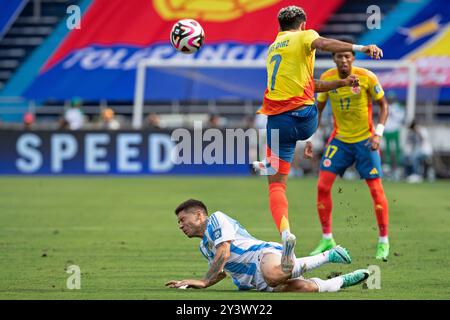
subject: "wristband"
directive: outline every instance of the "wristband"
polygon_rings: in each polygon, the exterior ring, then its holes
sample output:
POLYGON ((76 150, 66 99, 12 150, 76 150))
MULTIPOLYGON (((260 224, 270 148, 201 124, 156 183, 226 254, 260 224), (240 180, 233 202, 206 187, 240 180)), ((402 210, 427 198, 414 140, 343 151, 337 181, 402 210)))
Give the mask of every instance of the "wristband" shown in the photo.
POLYGON ((384 128, 385 126, 382 124, 377 124, 375 131, 375 135, 382 137, 383 136, 384 128))
POLYGON ((355 51, 363 52, 362 51, 364 46, 360 45, 357 45, 353 44, 352 46, 352 50, 355 51))

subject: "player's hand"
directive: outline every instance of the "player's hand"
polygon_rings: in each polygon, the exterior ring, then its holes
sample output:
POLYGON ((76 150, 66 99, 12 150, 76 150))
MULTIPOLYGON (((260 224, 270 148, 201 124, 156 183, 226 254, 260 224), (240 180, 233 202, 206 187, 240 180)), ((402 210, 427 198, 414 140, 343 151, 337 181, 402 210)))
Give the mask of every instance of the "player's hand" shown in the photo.
POLYGON ((312 142, 308 141, 307 141, 304 149, 303 156, 304 159, 312 159, 313 157, 313 146, 312 142))
POLYGON ((357 76, 353 75, 349 75, 348 77, 344 79, 345 86, 354 87, 358 87, 359 85, 359 78, 357 76))
POLYGON ((179 281, 175 280, 172 280, 166 283, 165 286, 167 286, 171 288, 182 288, 180 287, 189 288, 194 288, 199 289, 206 288, 206 285, 204 281, 200 280, 195 280, 189 279, 187 280, 183 280, 179 281))
POLYGON ((370 137, 366 145, 369 146, 371 150, 378 150, 380 146, 380 140, 381 140, 380 136, 376 135, 372 135, 374 136, 370 137))
POLYGON ((367 45, 362 48, 362 52, 364 53, 373 59, 381 59, 383 56, 383 52, 380 48, 375 45, 367 45))

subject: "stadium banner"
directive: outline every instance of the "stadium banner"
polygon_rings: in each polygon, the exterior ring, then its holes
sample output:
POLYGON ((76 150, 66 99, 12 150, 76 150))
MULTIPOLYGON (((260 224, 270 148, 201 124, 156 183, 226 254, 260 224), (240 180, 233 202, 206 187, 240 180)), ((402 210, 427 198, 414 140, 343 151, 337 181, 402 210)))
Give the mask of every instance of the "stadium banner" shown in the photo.
POLYGON ((1 40, 10 27, 27 3, 28 0, 0 0, 0 40, 1 40))
MULTIPOLYGON (((406 22, 394 28, 385 28, 391 32, 385 36, 386 39, 380 44, 384 54, 383 59, 408 59, 412 61, 416 64, 418 71, 418 86, 425 88, 434 88, 441 91, 440 96, 440 100, 450 101, 450 15, 444 13, 448 11, 449 4, 448 0, 430 0, 421 10, 414 15, 406 22)), ((377 73, 379 79, 385 89, 398 88, 406 88, 408 83, 408 74, 406 69, 398 69, 396 70, 381 72, 377 73)), ((429 94, 428 90, 420 90, 418 93, 418 99, 427 99, 429 94)), ((395 23, 398 18, 394 15, 389 22, 385 21, 384 23, 395 23)), ((378 33, 383 32, 383 28, 380 30, 375 30, 371 33, 378 33)), ((357 58, 366 58, 359 54, 357 58)), ((367 36, 372 35, 369 32, 367 36)))
POLYGON ((170 131, 166 130, 152 131, 30 131, 0 130, 0 175, 211 175, 215 176, 250 175, 250 153, 252 142, 250 135, 246 137, 239 132, 234 129, 221 130, 215 129, 209 129, 205 131, 181 129, 170 131))
MULTIPOLYGON (((343 2, 343 0, 311 1, 307 0, 266 0, 262 1, 246 0, 126 0, 94 0, 81 19, 80 29, 73 29, 43 66, 40 73, 23 94, 27 98, 39 100, 65 100, 77 96, 87 100, 133 100, 135 87, 136 68, 140 59, 191 60, 230 62, 241 60, 252 61, 265 60, 267 47, 276 37, 278 30, 277 13, 283 7, 295 4, 304 8, 307 15, 307 28, 318 29, 343 2), (170 45, 169 37, 172 26, 177 20, 191 17, 201 23, 206 35, 204 46, 196 54, 190 55, 179 53, 170 45)), ((266 85, 266 75, 265 70, 244 71, 239 69, 230 70, 221 68, 207 71, 200 69, 190 72, 175 69, 149 70, 149 80, 146 84, 146 100, 226 99, 243 98, 261 99, 266 85)))

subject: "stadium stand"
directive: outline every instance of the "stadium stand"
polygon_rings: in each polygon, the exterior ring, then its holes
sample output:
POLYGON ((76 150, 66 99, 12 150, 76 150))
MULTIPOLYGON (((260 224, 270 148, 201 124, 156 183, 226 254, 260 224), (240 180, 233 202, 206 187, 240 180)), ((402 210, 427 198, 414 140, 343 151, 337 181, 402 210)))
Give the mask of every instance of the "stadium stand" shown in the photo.
POLYGON ((0 41, 0 90, 12 76, 17 69, 29 56, 54 30, 56 26, 66 15, 67 7, 72 4, 76 4, 80 1, 74 0, 40 0, 36 1, 19 1, 19 11, 25 2, 23 9, 4 36, 0 41))
MULTIPOLYGON (((33 129, 54 129, 58 127, 58 122, 70 106, 73 97, 59 98, 47 97, 42 101, 31 99, 27 100, 23 94, 31 82, 39 78, 38 71, 50 57, 55 58, 55 52, 69 32, 64 22, 68 6, 75 4, 82 6, 82 11, 103 0, 0 0, 2 7, 0 14, 0 126, 8 128, 22 128, 25 111, 30 114, 27 119, 34 122, 33 129), (9 117, 14 113, 18 113, 17 117, 9 117)), ((404 59, 410 51, 418 52, 417 46, 420 41, 429 41, 436 48, 434 38, 430 40, 430 35, 425 35, 411 46, 402 38, 403 44, 392 46, 398 36, 391 30, 419 27, 429 20, 420 20, 418 13, 433 14, 446 0, 423 0, 417 1, 395 0, 380 0, 375 3, 380 9, 383 26, 381 31, 369 30, 366 24, 369 14, 366 9, 374 3, 370 0, 348 1, 336 1, 337 5, 328 11, 318 31, 323 36, 333 38, 350 37, 361 43, 375 42, 384 45, 391 42, 388 59, 404 59)), ((245 127, 252 123, 255 112, 260 106, 262 94, 255 97, 245 98, 163 99, 145 100, 144 115, 157 114, 162 125, 168 127, 191 126, 194 120, 207 120, 212 115, 219 115, 221 127, 245 127)), ((450 99, 446 98, 438 84, 432 88, 420 87, 415 113, 417 121, 431 127, 432 141, 442 149, 437 150, 446 159, 450 146, 446 141, 435 142, 448 131, 447 125, 450 114, 450 99)), ((85 129, 97 128, 103 110, 110 108, 121 122, 121 129, 131 129, 132 99, 113 99, 107 98, 84 99, 80 108, 87 119, 85 129)), ((434 32, 445 35, 445 21, 427 26, 438 28, 434 32)), ((147 40, 140 47, 153 49, 159 45, 147 40)), ((131 57, 134 49, 131 41, 123 46, 131 57)), ((329 59, 331 55, 318 51, 315 59, 329 59)), ((102 76, 109 79, 108 67, 102 69, 102 76)), ((45 81, 42 81, 35 91, 45 87, 45 81)), ((85 46, 91 48, 96 47, 92 43, 85 46)), ((55 83, 51 75, 47 80, 55 83)), ((441 64, 432 61, 436 67, 441 64)))

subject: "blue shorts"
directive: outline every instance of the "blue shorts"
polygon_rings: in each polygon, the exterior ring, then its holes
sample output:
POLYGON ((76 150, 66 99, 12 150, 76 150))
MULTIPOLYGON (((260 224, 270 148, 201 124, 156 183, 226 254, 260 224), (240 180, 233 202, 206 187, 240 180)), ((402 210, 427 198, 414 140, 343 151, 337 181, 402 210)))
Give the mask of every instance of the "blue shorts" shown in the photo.
POLYGON ((362 179, 370 179, 382 177, 381 162, 379 151, 375 150, 371 150, 368 144, 368 139, 355 143, 346 143, 334 138, 333 138, 326 148, 320 164, 320 170, 329 171, 338 174, 342 176, 347 168, 356 163, 356 168, 359 174, 362 179))
POLYGON ((311 137, 317 129, 318 125, 318 110, 315 105, 311 105, 299 110, 289 111, 281 114, 268 116, 267 125, 267 143, 268 147, 267 154, 267 158, 269 159, 274 156, 280 159, 280 164, 281 166, 279 172, 285 174, 289 173, 289 166, 293 159, 297 140, 305 140, 311 137), (272 145, 272 135, 276 134, 271 130, 278 129, 278 146, 272 145))

